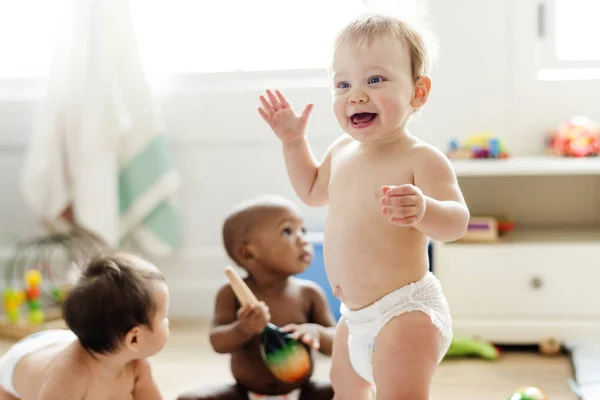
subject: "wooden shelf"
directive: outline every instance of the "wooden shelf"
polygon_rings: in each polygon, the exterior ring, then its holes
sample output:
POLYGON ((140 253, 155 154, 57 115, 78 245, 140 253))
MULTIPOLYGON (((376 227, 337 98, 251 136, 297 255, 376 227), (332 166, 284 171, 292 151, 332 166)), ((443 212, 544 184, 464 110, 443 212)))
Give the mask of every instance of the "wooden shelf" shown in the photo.
POLYGON ((600 175, 600 157, 588 158, 563 158, 543 156, 529 156, 527 157, 517 157, 505 159, 470 159, 466 160, 458 159, 452 160, 452 164, 458 177, 514 176, 523 176, 527 175, 531 176, 582 175, 600 175))
POLYGON ((552 244, 565 243, 596 243, 600 245, 600 226, 564 226, 560 227, 554 226, 546 227, 518 227, 513 231, 506 234, 501 237, 496 241, 490 242, 460 242, 447 243, 450 245, 456 245, 460 246, 467 245, 488 245, 521 244, 544 243, 552 244))

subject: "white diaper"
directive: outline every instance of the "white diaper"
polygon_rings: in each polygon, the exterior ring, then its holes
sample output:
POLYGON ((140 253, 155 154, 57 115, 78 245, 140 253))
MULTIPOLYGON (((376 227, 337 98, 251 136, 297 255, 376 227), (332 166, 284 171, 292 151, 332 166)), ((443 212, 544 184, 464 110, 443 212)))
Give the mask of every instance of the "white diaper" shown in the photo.
POLYGON ((372 355, 376 339, 379 332, 392 318, 411 311, 421 311, 430 317, 433 324, 441 333, 440 353, 438 362, 442 360, 450 345, 452 338, 452 322, 448 305, 439 280, 429 271, 424 277, 417 282, 411 283, 392 292, 367 307, 353 311, 342 304, 340 309, 349 329, 348 345, 351 364, 358 374, 367 381, 374 385, 372 361, 372 355))
POLYGON ((300 400, 301 389, 297 389, 287 394, 281 395, 262 395, 250 392, 248 392, 248 400, 300 400))
POLYGON ((0 387, 15 397, 20 398, 14 387, 13 380, 13 376, 14 370, 17 364, 22 358, 43 348, 54 344, 72 342, 76 337, 72 331, 68 330, 45 330, 28 336, 15 343, 0 359, 0 387))

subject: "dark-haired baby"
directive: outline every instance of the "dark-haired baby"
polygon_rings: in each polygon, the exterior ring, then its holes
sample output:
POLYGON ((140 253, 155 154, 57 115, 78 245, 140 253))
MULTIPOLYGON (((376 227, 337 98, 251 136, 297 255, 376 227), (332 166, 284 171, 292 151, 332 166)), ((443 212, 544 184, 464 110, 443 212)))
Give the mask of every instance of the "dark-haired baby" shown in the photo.
POLYGON ((43 331, 27 337, 13 345, 0 359, 0 400, 14 399, 33 400, 93 400, 130 399, 157 400, 162 398, 152 376, 150 365, 147 358, 159 352, 167 342, 169 331, 167 314, 169 294, 164 278, 155 266, 136 256, 121 253, 101 257, 91 262, 69 294, 63 306, 63 314, 69 329, 43 331))

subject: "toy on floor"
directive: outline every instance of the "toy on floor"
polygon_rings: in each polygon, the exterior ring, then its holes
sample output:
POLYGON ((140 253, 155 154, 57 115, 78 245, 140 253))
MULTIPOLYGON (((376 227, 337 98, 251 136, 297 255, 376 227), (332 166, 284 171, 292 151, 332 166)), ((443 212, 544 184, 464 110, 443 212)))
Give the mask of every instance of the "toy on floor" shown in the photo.
POLYGON ((450 140, 449 149, 446 155, 452 159, 504 159, 510 157, 504 145, 499 138, 490 133, 486 132, 481 134, 472 136, 461 145, 456 139, 450 140))
POLYGON ((561 123, 547 134, 545 143, 547 152, 550 155, 564 157, 584 157, 597 156, 600 152, 600 131, 595 123, 590 119, 584 116, 574 116, 561 123))
POLYGON ((554 356, 560 353, 562 347, 560 341, 555 338, 549 337, 539 342, 539 350, 542 355, 549 356, 554 356))
MULTIPOLYGON (((284 382, 295 382, 299 381, 307 375, 312 369, 312 363, 308 346, 292 338, 290 334, 284 332, 278 327, 273 324, 268 323, 261 335, 261 352, 264 360, 267 366, 274 376, 284 382)), ((257 299, 242 279, 231 267, 227 267, 225 271, 230 283, 231 288, 242 305, 253 305, 258 303, 257 299)))
POLYGON ((511 396, 508 400, 548 400, 546 394, 538 388, 534 387, 521 387, 516 390, 511 396))
POLYGON ((454 337, 444 358, 451 358, 462 357, 477 356, 487 360, 497 360, 500 355, 500 350, 490 343, 481 339, 469 338, 460 338, 454 337))
POLYGON ((65 299, 72 282, 69 282, 69 273, 75 271, 83 258, 93 256, 100 245, 95 240, 84 233, 78 231, 44 236, 18 242, 14 249, 14 254, 3 268, 4 276, 3 284, 4 312, 4 319, 0 321, 0 336, 19 339, 37 331, 49 328, 62 328, 62 318, 60 306, 65 299), (46 326, 47 322, 55 325, 46 326))

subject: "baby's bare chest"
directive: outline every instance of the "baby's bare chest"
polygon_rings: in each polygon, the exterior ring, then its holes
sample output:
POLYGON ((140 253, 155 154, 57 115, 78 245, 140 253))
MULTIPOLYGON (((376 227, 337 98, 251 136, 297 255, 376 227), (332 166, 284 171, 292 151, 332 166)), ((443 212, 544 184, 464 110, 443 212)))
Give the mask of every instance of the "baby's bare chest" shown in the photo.
POLYGON ((414 183, 413 174, 414 166, 409 158, 404 158, 396 153, 379 154, 379 153, 372 154, 350 149, 338 153, 332 160, 329 186, 328 190, 330 205, 348 209, 378 209, 382 195, 382 186, 393 186, 414 183))

